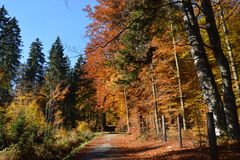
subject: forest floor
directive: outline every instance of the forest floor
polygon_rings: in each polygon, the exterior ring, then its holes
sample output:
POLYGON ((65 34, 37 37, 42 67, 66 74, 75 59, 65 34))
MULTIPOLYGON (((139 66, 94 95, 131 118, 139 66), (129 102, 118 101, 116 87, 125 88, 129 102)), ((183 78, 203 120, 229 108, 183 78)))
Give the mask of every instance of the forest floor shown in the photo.
MULTIPOLYGON (((137 138, 133 135, 119 134, 104 134, 97 137, 91 142, 85 146, 85 148, 80 151, 72 160, 140 160, 186 160, 205 160, 209 159, 209 148, 207 147, 201 149, 194 147, 194 146, 191 140, 184 140, 183 144, 183 148, 179 148, 178 141, 174 140, 171 140, 167 142, 164 142, 160 140, 152 138, 148 139, 137 138)), ((225 147, 219 147, 219 159, 230 160, 240 160, 240 143, 233 143, 223 146, 225 147)))

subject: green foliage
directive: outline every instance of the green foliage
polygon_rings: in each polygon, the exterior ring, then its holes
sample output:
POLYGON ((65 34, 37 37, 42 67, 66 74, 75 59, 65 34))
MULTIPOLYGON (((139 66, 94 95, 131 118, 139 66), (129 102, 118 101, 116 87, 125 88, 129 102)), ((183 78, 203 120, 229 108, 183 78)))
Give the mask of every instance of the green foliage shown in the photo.
POLYGON ((56 41, 53 43, 50 52, 49 61, 46 72, 45 81, 45 91, 47 95, 48 102, 47 102, 45 110, 46 110, 46 118, 48 122, 53 122, 54 118, 54 114, 55 114, 57 110, 60 110, 62 114, 62 117, 64 120, 65 125, 71 126, 72 123, 69 117, 70 113, 71 110, 72 112, 71 98, 70 100, 68 96, 70 85, 70 74, 71 76, 70 67, 70 63, 68 57, 64 55, 64 49, 61 41, 59 37, 57 37, 56 41))
POLYGON ((43 141, 44 142, 39 143, 32 141, 31 142, 31 137, 27 138, 27 133, 22 133, 22 135, 19 142, 15 145, 11 145, 0 152, 0 159, 9 159, 16 160, 20 159, 29 160, 35 159, 33 160, 43 160, 41 159, 50 160, 59 160, 66 156, 74 149, 81 144, 88 141, 94 137, 94 134, 88 130, 86 131, 81 131, 75 130, 69 131, 62 128, 55 130, 51 132, 52 136, 49 137, 43 141), (27 142, 28 143, 21 144, 23 141, 27 142))
POLYGON ((20 151, 17 145, 12 145, 8 147, 3 150, 0 151, 0 160, 17 160, 21 159, 20 155, 20 151))
POLYGON ((18 142, 22 143, 21 142, 25 139, 22 139, 25 137, 22 137, 24 132, 26 128, 26 122, 24 113, 21 112, 19 116, 20 117, 17 117, 16 121, 13 123, 11 127, 12 133, 11 132, 13 139, 13 141, 18 142))
POLYGON ((162 2, 158 1, 152 1, 148 3, 144 2, 137 1, 136 3, 128 3, 131 12, 129 13, 130 19, 134 22, 130 22, 131 26, 124 33, 121 37, 120 42, 125 48, 117 52, 113 65, 113 66, 123 77, 116 82, 119 84, 129 85, 132 82, 136 80, 141 70, 144 66, 148 65, 152 62, 153 52, 157 49, 151 46, 151 42, 154 36, 163 32, 162 26, 160 25, 158 19, 164 17, 157 9, 152 9, 153 5, 158 5, 162 2), (154 22, 158 21, 158 23, 154 22))
POLYGON ((80 57, 75 67, 70 70, 70 62, 68 57, 64 55, 64 51, 63 44, 58 36, 56 40, 52 45, 46 70, 44 65, 45 61, 42 43, 38 38, 31 44, 28 58, 26 64, 20 64, 21 41, 20 30, 17 19, 8 16, 8 13, 4 6, 0 8, 0 151, 0 159, 22 159, 26 160, 56 159, 61 159, 67 155, 75 147, 91 139, 93 135, 89 128, 97 128, 101 122, 97 120, 99 114, 94 113, 96 109, 94 108, 96 104, 95 95, 95 90, 92 79, 88 77, 85 69, 86 59, 82 56, 80 57), (82 122, 76 122, 76 120, 82 120, 82 122))
POLYGON ((56 40, 53 44, 50 51, 49 61, 46 73, 46 84, 50 87, 54 89, 57 85, 63 81, 65 81, 69 78, 67 77, 70 70, 70 66, 68 57, 66 56, 64 56, 64 49, 61 41, 59 37, 58 36, 56 40))
POLYGON ((3 125, 1 121, 0 124, 0 150, 4 148, 6 143, 5 140, 5 136, 4 123, 3 125))
POLYGON ((44 64, 45 60, 44 55, 42 52, 43 47, 42 46, 42 42, 41 42, 38 37, 31 45, 30 48, 29 59, 28 57, 26 65, 23 68, 22 74, 18 84, 18 89, 24 92, 28 92, 32 91, 36 92, 39 91, 40 88, 39 87, 43 85, 44 81, 44 64))
POLYGON ((4 104, 3 103, 8 101, 9 99, 11 89, 12 85, 12 82, 16 80, 16 74, 18 67, 20 63, 20 56, 21 48, 20 50, 21 44, 21 42, 20 29, 18 25, 18 21, 14 18, 8 17, 8 13, 6 9, 5 9, 3 5, 0 9, 0 66, 1 70, 0 81, 0 104, 4 104))
POLYGON ((34 99, 33 101, 29 100, 25 97, 18 97, 18 99, 16 98, 14 102, 7 108, 5 116, 7 117, 8 121, 4 126, 6 130, 5 131, 8 143, 8 147, 0 152, 0 159, 8 158, 29 160, 34 159, 38 160, 43 159, 61 159, 71 152, 74 148, 83 143, 93 138, 93 134, 90 130, 85 122, 79 122, 75 129, 68 130, 62 127, 58 128, 54 128, 49 124, 46 123, 44 115, 41 111, 38 104, 34 99), (49 133, 47 137, 45 133, 49 133))
POLYGON ((4 148, 5 144, 5 125, 4 127, 5 123, 4 125, 5 121, 4 112, 2 108, 1 107, 0 105, 0 150, 4 148))
POLYGON ((67 130, 63 128, 55 129, 51 131, 51 136, 44 140, 44 149, 45 149, 44 153, 42 153, 41 157, 45 157, 47 159, 61 159, 71 152, 72 150, 81 144, 87 141, 88 141, 94 137, 94 134, 89 130, 87 126, 86 125, 83 129, 82 127, 82 123, 77 123, 80 125, 75 129, 71 130, 67 130), (86 130, 81 130, 84 129, 86 130), (47 154, 48 156, 45 155, 47 154))
POLYGON ((78 59, 78 60, 76 64, 73 69, 71 85, 70 90, 70 94, 72 93, 71 98, 72 96, 74 104, 74 109, 75 113, 71 114, 78 120, 83 120, 88 121, 88 117, 87 112, 91 112, 94 110, 93 108, 95 104, 95 99, 94 95, 95 93, 95 89, 93 86, 93 79, 87 77, 87 72, 85 69, 86 62, 85 58, 81 55, 78 59))

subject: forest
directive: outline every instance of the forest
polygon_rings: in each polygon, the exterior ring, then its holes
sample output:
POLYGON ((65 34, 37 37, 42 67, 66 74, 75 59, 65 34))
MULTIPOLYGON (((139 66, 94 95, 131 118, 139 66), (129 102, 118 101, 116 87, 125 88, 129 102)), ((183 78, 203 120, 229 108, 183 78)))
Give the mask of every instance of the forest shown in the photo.
POLYGON ((108 152, 100 151, 106 158, 131 159, 209 159, 208 152, 211 159, 240 159, 240 130, 239 126, 240 114, 240 6, 240 0, 122 0, 97 0, 98 4, 94 7, 86 6, 84 10, 91 22, 86 29, 86 35, 89 39, 84 51, 76 56, 77 62, 72 68, 70 59, 60 37, 56 37, 49 50, 49 57, 43 53, 43 43, 38 37, 31 44, 26 62, 21 62, 22 44, 21 28, 17 19, 3 5, 0 9, 0 160, 85 159, 92 159, 98 156, 95 152, 90 152, 91 156, 84 156, 90 144, 98 143, 101 137, 110 136, 111 146, 108 152), (215 154, 211 155, 212 148, 208 117, 211 112, 212 117, 214 138, 216 136, 215 154), (146 151, 141 154, 138 147, 146 151))

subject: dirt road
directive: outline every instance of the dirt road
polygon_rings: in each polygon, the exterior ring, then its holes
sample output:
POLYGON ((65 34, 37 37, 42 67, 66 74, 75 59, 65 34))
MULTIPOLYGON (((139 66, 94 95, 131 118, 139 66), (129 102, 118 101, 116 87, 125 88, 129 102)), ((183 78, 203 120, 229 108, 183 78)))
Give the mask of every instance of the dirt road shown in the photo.
MULTIPOLYGON (((184 139, 183 144, 183 148, 179 148, 178 142, 176 139, 170 140, 167 143, 162 141, 159 139, 142 139, 133 135, 117 134, 104 134, 99 136, 94 139, 72 159, 75 160, 194 160, 209 160, 209 148, 207 147, 200 149, 193 147, 192 140, 184 139)), ((220 160, 240 160, 239 143, 235 144, 231 144, 226 147, 219 147, 219 154, 220 160)))
POLYGON ((95 144, 92 146, 92 150, 90 151, 80 159, 83 160, 111 160, 114 158, 109 154, 107 154, 107 152, 113 149, 114 149, 110 142, 113 141, 113 138, 116 137, 116 134, 109 134, 102 136, 102 137, 95 140, 95 144))

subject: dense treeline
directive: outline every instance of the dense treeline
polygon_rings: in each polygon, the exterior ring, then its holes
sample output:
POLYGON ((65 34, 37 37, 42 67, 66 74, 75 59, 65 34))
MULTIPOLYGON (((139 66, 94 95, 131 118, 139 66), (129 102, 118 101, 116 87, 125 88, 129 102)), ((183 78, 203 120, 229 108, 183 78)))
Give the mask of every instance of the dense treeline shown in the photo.
POLYGON ((240 4, 239 0, 226 0, 212 1, 199 0, 195 1, 189 0, 172 1, 164 0, 98 0, 98 4, 93 10, 89 5, 85 9, 92 22, 87 28, 86 36, 90 37, 84 55, 80 55, 75 65, 72 69, 64 48, 59 36, 50 48, 49 57, 44 57, 42 41, 38 38, 31 44, 28 58, 25 64, 20 64, 21 52, 21 41, 20 28, 16 19, 9 16, 4 6, 0 8, 0 150, 0 156, 5 157, 11 156, 15 159, 60 159, 76 146, 92 137, 92 131, 101 131, 116 128, 116 131, 125 131, 131 134, 159 136, 161 131, 161 116, 165 115, 168 129, 176 126, 176 116, 181 115, 182 127, 193 135, 193 139, 206 133, 206 112, 213 112, 216 132, 220 140, 239 140, 240 135, 239 120, 240 89, 239 84, 239 70, 240 58, 238 52, 240 51, 239 40, 240 4))
POLYGON ((0 9, 0 22, 1 26, 0 31, 0 121, 0 139, 1 159, 12 157, 12 159, 60 159, 67 155, 75 146, 90 139, 93 135, 91 131, 97 131, 103 128, 102 114, 95 107, 96 102, 94 97, 95 91, 92 79, 88 77, 85 69, 86 61, 84 56, 80 56, 75 66, 71 68, 69 59, 66 55, 60 38, 58 36, 50 49, 49 56, 46 58, 43 52, 43 46, 41 40, 38 38, 31 44, 28 58, 25 64, 20 63, 21 55, 21 48, 22 44, 21 39, 20 28, 16 19, 9 16, 7 11, 3 5, 0 9))
POLYGON ((160 0, 156 1, 126 0, 125 1, 113 0, 107 1, 99 0, 99 5, 93 9, 89 6, 85 8, 93 22, 89 25, 87 33, 91 40, 86 49, 87 62, 86 66, 88 73, 94 80, 94 84, 96 88, 97 104, 106 109, 113 108, 120 119, 118 122, 120 128, 130 126, 130 132, 148 133, 151 132, 159 134, 160 120, 160 115, 165 115, 169 126, 174 126, 178 114, 182 115, 183 127, 194 130, 198 127, 198 133, 205 129, 205 113, 208 111, 213 112, 216 128, 217 135, 221 136, 225 135, 231 139, 239 139, 240 132, 239 127, 239 122, 236 102, 239 102, 239 71, 238 66, 239 58, 237 55, 239 46, 236 37, 239 37, 238 31, 239 6, 239 0, 221 0, 216 2, 206 1, 193 1, 189 0, 175 1, 170 1, 160 0), (236 28, 231 28, 233 24, 236 28))

